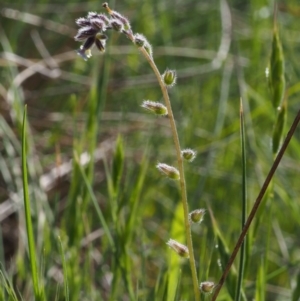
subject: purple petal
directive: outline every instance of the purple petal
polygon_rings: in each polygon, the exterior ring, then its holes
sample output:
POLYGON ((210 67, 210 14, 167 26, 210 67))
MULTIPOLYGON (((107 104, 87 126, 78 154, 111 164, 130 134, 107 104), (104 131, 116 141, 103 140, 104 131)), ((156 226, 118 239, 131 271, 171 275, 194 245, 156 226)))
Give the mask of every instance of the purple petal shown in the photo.
POLYGON ((98 30, 103 31, 101 30, 105 29, 105 24, 101 19, 97 18, 92 18, 91 20, 90 18, 90 23, 92 27, 96 30, 98 30))
POLYGON ((91 25, 89 20, 85 18, 79 18, 76 20, 76 24, 81 27, 86 27, 91 25))
POLYGON ((98 14, 97 17, 97 18, 101 19, 107 26, 110 22, 110 19, 104 14, 98 14))
POLYGON ((96 47, 100 50, 98 51, 104 52, 105 51, 104 44, 98 39, 96 39, 95 42, 96 47))
POLYGON ((98 13, 96 12, 89 12, 87 18, 89 19, 94 18, 98 16, 98 13))
POLYGON ((96 30, 90 26, 86 26, 88 27, 83 27, 79 29, 77 35, 73 38, 77 41, 82 41, 90 37, 95 36, 95 35, 97 32, 97 30, 96 30))
POLYGON ((85 51, 86 50, 90 49, 93 45, 95 41, 95 37, 93 36, 94 37, 90 37, 87 39, 82 47, 85 51))
POLYGON ((82 47, 76 51, 78 55, 82 57, 86 62, 88 58, 86 54, 86 50, 82 47))

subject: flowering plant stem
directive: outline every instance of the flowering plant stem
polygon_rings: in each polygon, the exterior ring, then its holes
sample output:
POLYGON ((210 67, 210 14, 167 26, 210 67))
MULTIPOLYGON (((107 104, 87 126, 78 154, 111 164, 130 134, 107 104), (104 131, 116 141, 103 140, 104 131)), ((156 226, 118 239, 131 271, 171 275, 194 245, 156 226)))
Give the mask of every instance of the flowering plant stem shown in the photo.
MULTIPOLYGON (((178 165, 178 171, 173 171, 173 175, 177 180, 178 172, 179 172, 181 196, 184 214, 186 237, 193 282, 195 300, 200 301, 200 293, 198 283, 197 274, 192 242, 191 229, 189 218, 189 212, 187 198, 186 186, 182 154, 177 130, 168 93, 167 86, 172 86, 175 82, 175 78, 173 72, 166 72, 162 77, 152 57, 152 50, 151 46, 145 38, 140 34, 133 35, 129 21, 119 13, 109 8, 108 3, 104 2, 102 6, 106 9, 111 18, 110 20, 102 14, 90 12, 86 18, 79 18, 76 22, 80 28, 74 39, 78 41, 85 41, 84 43, 77 52, 81 56, 86 60, 91 56, 90 48, 95 44, 100 51, 104 51, 105 42, 107 38, 103 33, 106 29, 113 29, 126 35, 139 49, 150 65, 153 70, 161 88, 167 111, 170 123, 175 146, 178 165), (164 76, 165 81, 163 81, 163 76, 164 76)), ((146 106, 153 105, 149 101, 146 106)), ((166 164, 161 164, 165 166, 166 168, 166 164)))
MULTIPOLYGON (((162 79, 161 75, 154 61, 144 47, 139 47, 140 52, 141 52, 148 62, 153 70, 161 88, 166 107, 167 107, 170 124, 175 146, 179 172, 180 176, 180 184, 182 203, 184 212, 185 228, 186 233, 187 245, 189 252, 189 258, 192 275, 193 285, 195 297, 196 301, 200 301, 200 296, 198 284, 198 280, 194 255, 193 248, 192 238, 191 233, 191 227, 188 216, 189 214, 188 204, 187 197, 186 186, 183 161, 181 154, 181 149, 177 130, 169 96, 167 88, 165 84, 162 79)), ((134 42, 134 38, 131 34, 127 36, 134 42)))

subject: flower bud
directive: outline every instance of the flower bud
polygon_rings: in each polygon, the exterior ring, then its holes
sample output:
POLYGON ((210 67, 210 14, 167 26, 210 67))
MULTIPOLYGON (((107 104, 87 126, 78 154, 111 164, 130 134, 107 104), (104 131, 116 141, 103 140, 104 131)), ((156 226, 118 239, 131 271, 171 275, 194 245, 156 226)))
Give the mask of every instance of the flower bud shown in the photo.
POLYGON ((107 11, 109 15, 110 14, 112 18, 121 22, 122 23, 122 27, 127 31, 130 30, 131 27, 129 22, 128 19, 121 14, 109 8, 108 3, 103 3, 102 7, 103 6, 107 11))
POLYGON ((114 12, 110 15, 114 18, 118 20, 123 24, 124 28, 127 32, 128 29, 129 31, 131 27, 129 22, 127 18, 126 18, 122 15, 119 13, 115 11, 112 11, 114 12))
POLYGON ((79 29, 77 35, 73 38, 77 41, 83 41, 89 38, 94 36, 97 32, 97 30, 96 30, 90 26, 86 26, 79 29))
POLYGON ((199 287, 201 292, 205 294, 210 294, 212 293, 215 286, 214 282, 206 281, 201 283, 200 282, 200 287, 199 287))
POLYGON ((114 19, 110 21, 110 24, 113 29, 119 32, 122 32, 124 28, 124 27, 121 21, 117 20, 118 19, 114 19))
POLYGON ((99 18, 92 18, 91 20, 90 18, 90 23, 93 29, 94 28, 95 30, 104 31, 106 27, 106 24, 99 18))
POLYGON ((157 115, 164 116, 168 114, 167 107, 162 104, 158 102, 154 102, 149 100, 145 100, 141 106, 143 108, 157 115))
POLYGON ((148 43, 148 42, 144 35, 138 33, 134 35, 134 43, 139 47, 144 47, 145 44, 148 43))
POLYGON ((163 81, 167 87, 171 87, 175 85, 176 81, 176 74, 175 70, 171 70, 167 69, 162 76, 163 81))
POLYGON ((75 21, 77 25, 81 27, 85 27, 90 26, 90 20, 86 18, 80 17, 82 18, 79 18, 75 21))
POLYGON ((196 155, 196 151, 195 151, 191 149, 184 149, 186 150, 182 150, 181 153, 182 157, 189 162, 191 162, 195 159, 196 155))
POLYGON ((145 51, 146 50, 150 57, 152 57, 153 51, 152 52, 152 47, 144 35, 138 33, 134 35, 134 43, 139 47, 144 47, 145 51))
POLYGON ((189 213, 189 219, 190 223, 198 223, 200 224, 203 220, 204 215, 205 213, 205 209, 197 209, 189 213))
POLYGON ((166 244, 171 248, 180 256, 184 258, 189 258, 189 252, 187 246, 184 245, 172 239, 169 239, 169 240, 166 244))
POLYGON ((178 170, 174 167, 168 165, 164 163, 158 163, 156 166, 157 169, 163 174, 169 178, 174 180, 178 180, 180 179, 180 175, 178 170))
POLYGON ((94 18, 98 16, 98 13, 96 12, 89 12, 87 18, 90 19, 94 18))
POLYGON ((105 24, 106 26, 109 25, 110 21, 110 19, 104 14, 97 14, 97 18, 101 19, 105 24))

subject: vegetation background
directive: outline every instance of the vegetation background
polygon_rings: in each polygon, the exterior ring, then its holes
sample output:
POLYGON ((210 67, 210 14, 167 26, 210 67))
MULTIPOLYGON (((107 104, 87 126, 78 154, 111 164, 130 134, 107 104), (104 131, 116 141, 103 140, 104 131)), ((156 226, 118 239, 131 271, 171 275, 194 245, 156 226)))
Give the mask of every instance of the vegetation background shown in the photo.
MULTIPOLYGON (((1 2, 0 21, 0 209, 1 233, 0 245, 1 271, 1 300, 34 300, 34 295, 28 259, 21 165, 21 135, 24 105, 27 104, 28 120, 27 140, 29 185, 39 276, 46 300, 193 300, 190 270, 187 262, 179 262, 165 244, 170 237, 185 243, 179 194, 174 183, 160 176, 155 167, 158 161, 176 165, 173 142, 167 118, 155 118, 140 108, 143 99, 162 101, 161 92, 149 65, 125 36, 110 31, 105 55, 93 50, 93 57, 86 62, 75 53, 80 44, 72 39, 77 31, 75 20, 91 11, 104 12, 99 1, 81 2, 77 1, 17 0, 1 2)), ((273 161, 271 139, 276 113, 272 106, 266 73, 272 48, 274 1, 261 0, 245 1, 240 0, 180 1, 123 0, 109 2, 110 6, 130 19, 134 32, 143 33, 153 46, 154 58, 161 72, 168 68, 177 70, 177 84, 170 94, 182 147, 194 148, 199 154, 193 163, 185 166, 190 209, 204 208, 210 210, 201 226, 193 226, 193 240, 200 281, 210 280, 216 283, 221 275, 216 229, 212 224, 213 216, 230 254, 240 233, 242 180, 239 114, 240 98, 244 100, 246 136, 248 206, 251 207, 273 161)), ((252 228, 248 246, 243 299, 250 300, 299 300, 300 272, 300 198, 299 172, 300 168, 300 132, 298 129, 276 174, 272 187, 252 228)), ((299 108, 300 74, 299 52, 300 48, 300 6, 297 0, 278 2, 277 24, 284 54, 288 109, 286 125, 288 129, 299 108)), ((222 291, 218 300, 232 300, 230 282, 222 291)))

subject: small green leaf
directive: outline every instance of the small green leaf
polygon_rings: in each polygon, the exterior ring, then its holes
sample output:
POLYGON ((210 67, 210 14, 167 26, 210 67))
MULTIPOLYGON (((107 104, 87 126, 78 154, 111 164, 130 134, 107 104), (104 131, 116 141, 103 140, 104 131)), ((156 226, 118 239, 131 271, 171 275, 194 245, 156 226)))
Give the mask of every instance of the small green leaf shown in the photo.
POLYGON ((280 106, 283 100, 285 89, 284 65, 284 59, 282 47, 278 32, 277 26, 274 26, 273 40, 272 45, 272 49, 269 67, 269 85, 271 92, 271 98, 274 109, 280 106))

